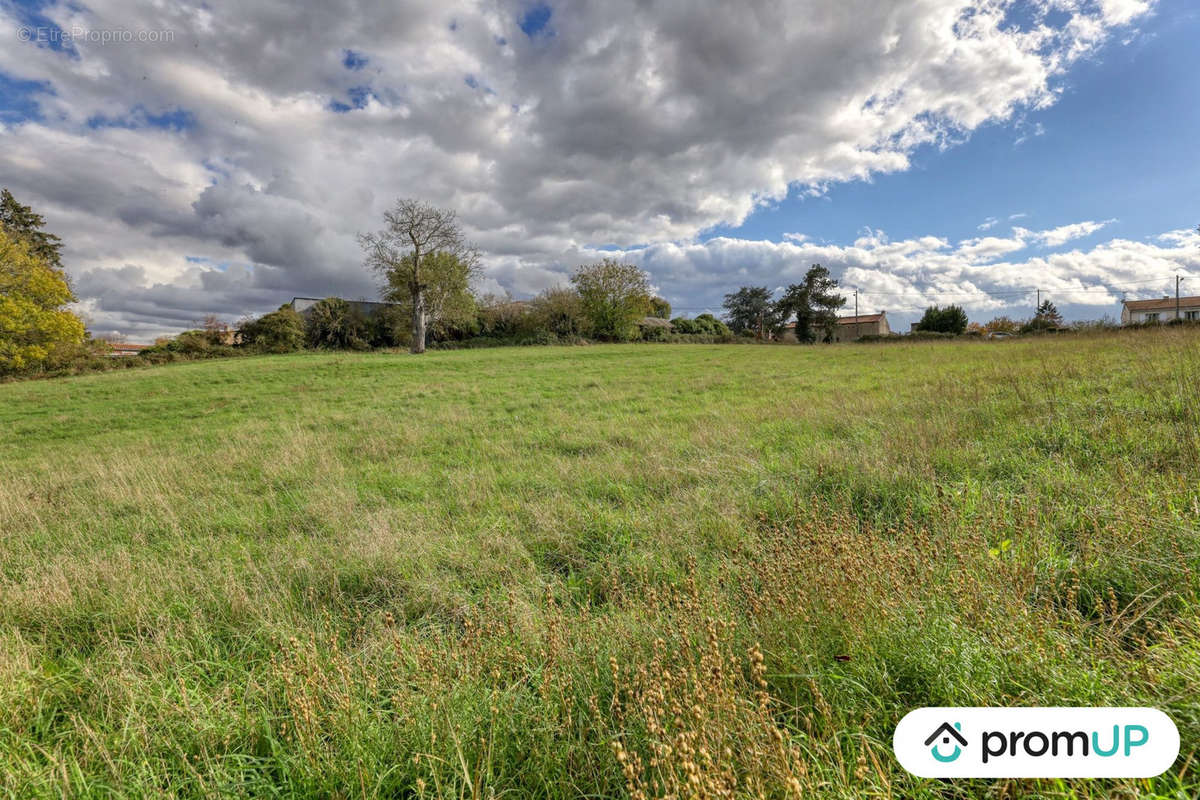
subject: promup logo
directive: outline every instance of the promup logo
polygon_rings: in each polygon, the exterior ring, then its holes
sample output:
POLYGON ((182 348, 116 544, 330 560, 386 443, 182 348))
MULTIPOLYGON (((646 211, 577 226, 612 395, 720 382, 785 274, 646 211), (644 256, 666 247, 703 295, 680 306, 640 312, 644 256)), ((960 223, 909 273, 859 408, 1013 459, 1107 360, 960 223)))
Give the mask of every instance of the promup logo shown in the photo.
POLYGON ((962 748, 967 746, 967 741, 960 732, 962 727, 960 722, 955 722, 953 726, 944 722, 924 742, 925 747, 931 745, 931 755, 939 762, 948 763, 955 761, 961 754, 962 748), (951 754, 947 755, 940 753, 937 744, 933 744, 940 736, 942 744, 948 745, 952 738, 957 742, 951 754))
POLYGON ((917 776, 935 778, 1066 778, 1079 777, 1142 778, 1155 776, 1169 769, 1179 754, 1179 734, 1173 722, 1163 712, 1148 708, 921 708, 907 714, 897 726, 892 743, 900 765, 917 776))

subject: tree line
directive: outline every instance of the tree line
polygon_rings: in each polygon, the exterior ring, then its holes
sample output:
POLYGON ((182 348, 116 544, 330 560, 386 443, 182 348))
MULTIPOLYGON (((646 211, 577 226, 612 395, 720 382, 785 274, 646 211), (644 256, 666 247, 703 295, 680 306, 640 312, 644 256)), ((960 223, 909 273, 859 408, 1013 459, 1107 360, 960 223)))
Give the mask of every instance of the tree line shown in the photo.
MULTIPOLYGON (((722 320, 710 314, 671 318, 671 304, 653 293, 649 276, 637 266, 609 258, 576 268, 565 285, 548 288, 528 301, 475 291, 482 274, 478 249, 468 240, 454 212, 413 199, 400 199, 384 215, 381 229, 359 236, 364 266, 377 276, 383 302, 366 314, 361 304, 330 296, 300 313, 288 304, 262 316, 246 318, 232 327, 210 316, 201 327, 161 341, 141 352, 144 362, 251 352, 285 352, 307 348, 349 349, 406 348, 415 354, 434 348, 600 341, 684 341, 703 342, 770 341, 791 330, 800 343, 831 342, 846 300, 828 269, 814 263, 799 283, 788 285, 778 296, 767 286, 744 286, 724 296, 722 320)), ((81 319, 66 307, 76 300, 61 262, 62 240, 44 229, 44 219, 5 189, 0 192, 0 375, 84 365, 94 368, 116 365, 104 343, 92 340, 81 319)), ((1032 319, 1018 322, 1000 316, 985 325, 971 324, 961 306, 929 307, 914 327, 917 332, 932 335, 1032 332, 1062 328, 1063 320, 1052 302, 1044 301, 1032 319)))
POLYGON ((529 300, 517 300, 508 295, 472 295, 466 278, 471 266, 455 258, 434 256, 423 259, 421 311, 416 313, 405 275, 400 291, 384 293, 388 300, 366 311, 363 304, 334 297, 319 300, 299 313, 290 303, 260 317, 244 319, 231 330, 195 331, 164 345, 165 349, 199 351, 227 341, 269 352, 285 352, 307 348, 364 350, 382 348, 406 348, 417 354, 426 350, 507 345, 568 344, 589 341, 732 341, 734 337, 728 326, 711 315, 669 320, 671 304, 652 294, 646 274, 635 266, 610 259, 576 268, 567 285, 548 288, 529 300))

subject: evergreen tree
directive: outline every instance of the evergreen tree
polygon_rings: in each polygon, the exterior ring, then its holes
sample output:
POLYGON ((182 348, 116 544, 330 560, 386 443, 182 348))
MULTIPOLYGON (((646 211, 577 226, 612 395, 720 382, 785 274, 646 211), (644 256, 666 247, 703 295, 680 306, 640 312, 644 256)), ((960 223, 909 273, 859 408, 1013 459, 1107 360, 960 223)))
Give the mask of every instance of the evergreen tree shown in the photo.
POLYGON ((725 320, 731 330, 738 334, 752 334, 761 339, 765 338, 778 327, 775 309, 771 299, 771 291, 766 287, 743 286, 736 292, 725 295, 723 306, 725 310, 725 320))
POLYGON ((1062 327, 1063 323, 1063 318, 1053 303, 1047 299, 1038 306, 1033 322, 1036 328, 1045 329, 1062 327))
POLYGON ((837 319, 837 311, 846 304, 846 298, 835 292, 839 282, 832 278, 828 269, 815 263, 807 272, 802 283, 790 285, 776 304, 779 319, 785 323, 790 317, 795 316, 795 335, 800 343, 813 343, 819 339, 824 342, 832 341, 837 319))
POLYGON ((26 243, 30 254, 57 270, 62 268, 60 252, 62 246, 60 238, 43 230, 44 218, 32 210, 30 206, 20 204, 6 187, 0 191, 0 227, 7 231, 9 235, 26 243))
POLYGON ((968 318, 964 309, 960 306, 951 304, 943 308, 936 305, 927 308, 916 327, 916 331, 956 334, 960 335, 966 331, 968 324, 968 318))

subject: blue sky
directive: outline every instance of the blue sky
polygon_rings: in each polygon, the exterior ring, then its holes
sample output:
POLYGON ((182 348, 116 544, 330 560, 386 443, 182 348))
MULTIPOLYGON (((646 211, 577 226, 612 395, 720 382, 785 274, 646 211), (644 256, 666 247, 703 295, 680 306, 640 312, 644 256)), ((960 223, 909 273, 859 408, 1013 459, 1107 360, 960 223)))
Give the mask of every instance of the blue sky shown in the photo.
POLYGON ((851 241, 867 227, 885 230, 893 240, 935 234, 955 241, 981 235, 977 226, 994 217, 999 222, 990 232, 1005 231, 1012 223, 1029 228, 1051 228, 1083 220, 1117 220, 1090 239, 1118 236, 1136 239, 1200 223, 1200 5, 1185 0, 1164 1, 1129 44, 1112 41, 1093 57, 1077 63, 1063 79, 1061 100, 1049 108, 1022 114, 1018 120, 990 124, 973 132, 965 143, 943 149, 926 145, 914 153, 910 170, 832 186, 817 198, 793 188, 787 200, 755 213, 739 227, 718 226, 703 235, 777 239, 790 231, 833 242, 851 241), (1008 218, 1014 214, 1027 215, 1011 223, 1008 218))

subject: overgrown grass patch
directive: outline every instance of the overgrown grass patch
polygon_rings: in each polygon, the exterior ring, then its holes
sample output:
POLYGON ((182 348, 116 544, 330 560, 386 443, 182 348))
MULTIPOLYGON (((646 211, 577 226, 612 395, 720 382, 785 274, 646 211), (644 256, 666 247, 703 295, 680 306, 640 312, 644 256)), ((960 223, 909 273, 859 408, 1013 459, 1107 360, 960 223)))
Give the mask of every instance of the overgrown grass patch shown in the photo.
POLYGON ((1192 762, 1200 745, 1200 383, 1200 349, 1193 333, 1183 329, 986 343, 954 342, 804 348, 696 345, 460 350, 422 355, 313 353, 192 363, 0 386, 0 790, 6 796, 760 797, 1194 796, 1200 789, 1192 762), (892 727, 913 706, 998 705, 1157 705, 1178 722, 1184 749, 1173 771, 1154 781, 926 782, 907 776, 889 753, 892 727))

